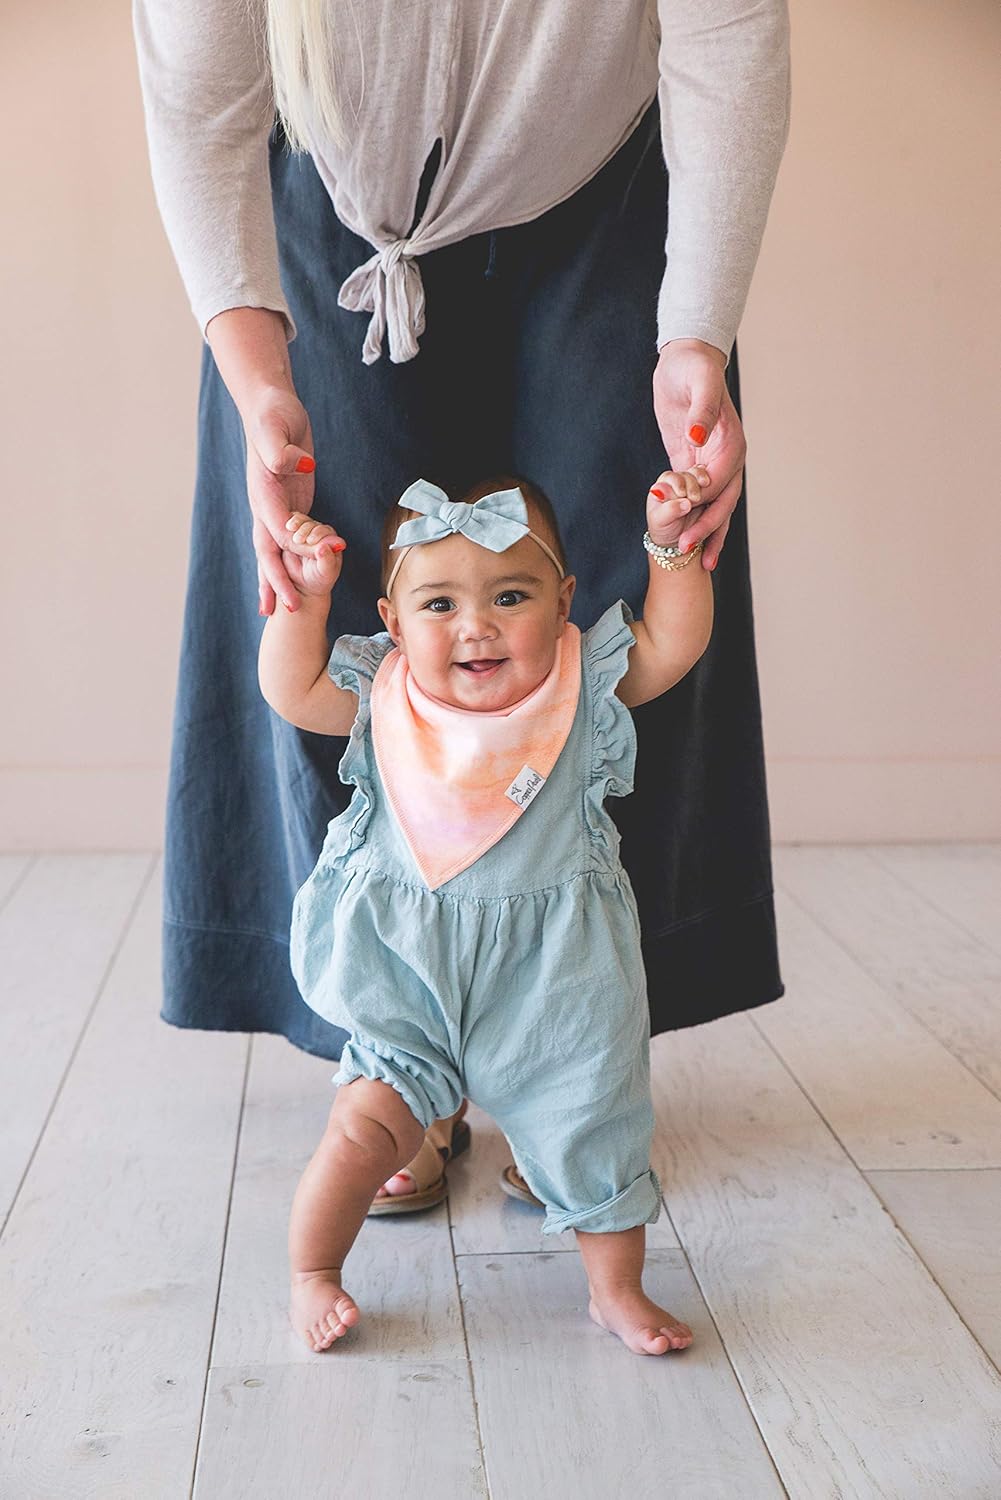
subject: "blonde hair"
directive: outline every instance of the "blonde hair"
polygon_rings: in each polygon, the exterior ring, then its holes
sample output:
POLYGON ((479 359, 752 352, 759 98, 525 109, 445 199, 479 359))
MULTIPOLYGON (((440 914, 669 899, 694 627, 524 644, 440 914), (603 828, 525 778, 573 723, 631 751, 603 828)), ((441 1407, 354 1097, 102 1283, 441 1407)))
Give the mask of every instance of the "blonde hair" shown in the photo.
POLYGON ((308 152, 308 122, 314 119, 320 132, 340 148, 346 145, 346 137, 337 96, 335 60, 336 44, 329 22, 331 6, 330 0, 266 0, 266 45, 270 63, 275 106, 280 116, 283 131, 293 152, 308 152))

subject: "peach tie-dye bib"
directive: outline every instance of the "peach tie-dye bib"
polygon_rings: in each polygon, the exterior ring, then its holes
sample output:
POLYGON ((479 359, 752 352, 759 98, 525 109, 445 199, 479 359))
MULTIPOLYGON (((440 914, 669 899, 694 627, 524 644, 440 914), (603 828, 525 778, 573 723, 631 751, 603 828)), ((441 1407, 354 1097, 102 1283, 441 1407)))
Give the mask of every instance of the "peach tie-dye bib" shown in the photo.
POLYGON ((396 647, 386 654, 375 673, 371 695, 372 738, 377 766, 390 805, 424 882, 432 891, 472 864, 498 842, 529 807, 555 766, 573 725, 581 685, 581 636, 578 627, 567 621, 549 674, 537 687, 511 707, 495 713, 459 709, 423 692, 412 676, 406 657, 396 647))

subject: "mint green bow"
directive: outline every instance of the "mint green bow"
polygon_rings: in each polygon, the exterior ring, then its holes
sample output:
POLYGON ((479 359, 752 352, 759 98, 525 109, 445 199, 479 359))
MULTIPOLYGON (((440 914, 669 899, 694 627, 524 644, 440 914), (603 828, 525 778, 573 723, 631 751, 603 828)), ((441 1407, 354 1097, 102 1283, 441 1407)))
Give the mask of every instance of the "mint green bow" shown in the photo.
POLYGON ((470 540, 494 552, 502 552, 530 533, 527 508, 522 492, 517 487, 492 493, 471 504, 451 501, 442 489, 424 479, 417 479, 400 497, 398 504, 402 507, 421 511, 421 516, 402 523, 390 550, 437 540, 454 533, 461 533, 470 540))

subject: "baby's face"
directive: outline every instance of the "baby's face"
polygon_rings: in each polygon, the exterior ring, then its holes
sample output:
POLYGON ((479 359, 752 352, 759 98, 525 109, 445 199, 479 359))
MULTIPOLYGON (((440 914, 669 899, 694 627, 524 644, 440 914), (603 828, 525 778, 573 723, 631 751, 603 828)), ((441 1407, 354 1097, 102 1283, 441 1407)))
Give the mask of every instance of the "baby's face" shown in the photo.
MULTIPOLYGON (((494 553, 456 533, 437 541, 414 546, 405 557, 393 585, 392 599, 380 598, 379 613, 395 644, 401 649, 421 690, 453 706, 473 711, 496 712, 515 704, 543 681, 554 663, 557 642, 565 629, 575 585, 572 575, 560 580, 552 562, 532 538, 526 535, 504 552, 494 553), (472 661, 485 664, 481 671, 469 665, 472 661)), ((552 540, 534 519, 529 523, 552 546, 552 540)))

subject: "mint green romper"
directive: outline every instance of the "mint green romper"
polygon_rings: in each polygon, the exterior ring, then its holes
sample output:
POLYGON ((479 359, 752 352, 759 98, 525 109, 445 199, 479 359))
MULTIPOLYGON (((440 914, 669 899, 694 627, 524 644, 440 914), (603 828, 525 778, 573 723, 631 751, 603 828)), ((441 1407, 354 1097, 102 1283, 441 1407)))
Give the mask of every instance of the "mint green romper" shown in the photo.
POLYGON ((542 1232, 624 1230, 659 1218, 661 1187, 649 1163, 654 1122, 649 1082, 649 1012, 635 896, 619 855, 619 834, 602 801, 632 792, 637 738, 630 712, 614 694, 634 642, 629 605, 619 599, 581 638, 581 693, 568 739, 547 781, 513 826, 477 860, 432 892, 423 881, 382 788, 371 743, 369 694, 376 670, 393 643, 388 633, 337 638, 327 668, 334 683, 358 693, 359 708, 338 773, 355 791, 346 811, 331 821, 316 865, 294 900, 290 950, 293 975, 306 1002, 321 1016, 350 1032, 333 1082, 344 1085, 358 1076, 385 1081, 398 1091, 423 1127, 454 1113, 465 1095, 488 1113, 507 1137, 519 1170, 547 1210, 542 1232))

